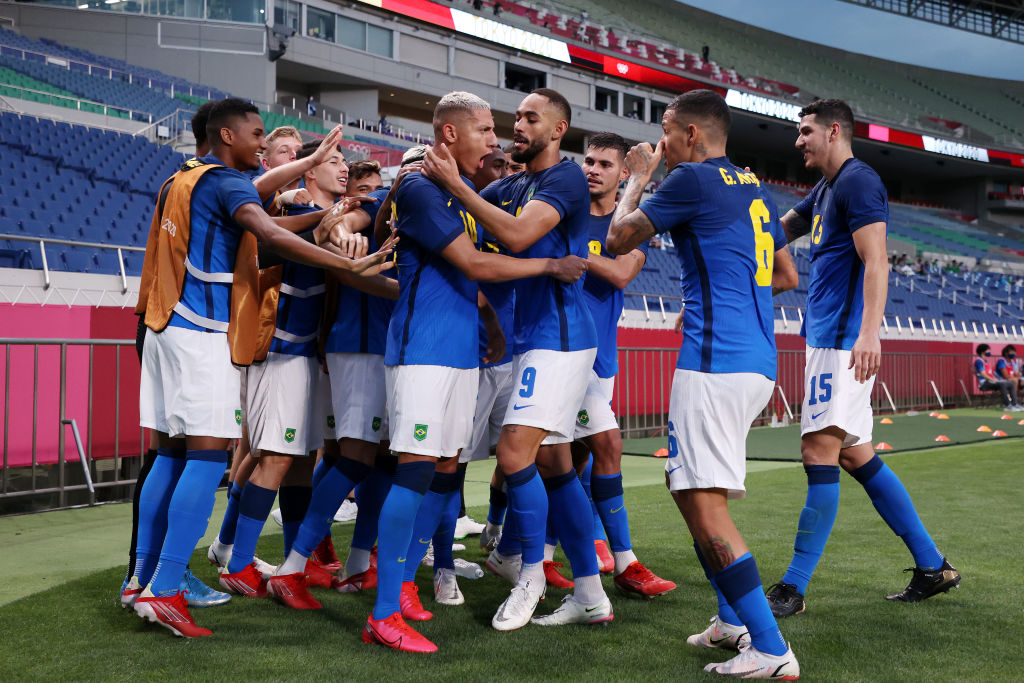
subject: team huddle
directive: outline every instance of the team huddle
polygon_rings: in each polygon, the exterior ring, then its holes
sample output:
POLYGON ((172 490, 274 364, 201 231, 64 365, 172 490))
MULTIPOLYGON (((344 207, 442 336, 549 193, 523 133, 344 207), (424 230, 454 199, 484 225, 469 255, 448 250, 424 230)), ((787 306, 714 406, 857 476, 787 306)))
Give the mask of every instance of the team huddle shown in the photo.
POLYGON ((480 531, 489 569, 512 585, 492 619, 493 629, 609 623, 615 616, 600 575, 609 572, 621 593, 653 599, 677 587, 646 568, 633 551, 621 471, 622 439, 610 404, 617 368, 616 331, 626 285, 642 270, 651 237, 670 232, 681 262, 683 339, 670 395, 666 483, 693 537, 695 551, 719 602, 709 628, 686 639, 692 647, 736 649, 738 655, 705 669, 726 676, 796 680, 800 667, 775 620, 805 611, 804 594, 837 515, 840 466, 853 475, 916 560, 911 584, 889 600, 918 601, 957 586, 961 577, 938 551, 898 478, 872 451, 870 394, 880 359, 879 327, 885 303, 887 199, 877 174, 851 154, 853 113, 838 100, 817 101, 802 110, 797 148, 824 179, 784 217, 756 176, 726 158, 730 111, 719 94, 701 89, 678 96, 666 109, 659 144, 629 146, 614 132, 590 136, 582 168, 559 153, 572 111, 562 94, 542 87, 521 100, 510 147, 499 149, 489 104, 473 94, 455 91, 440 99, 434 113, 435 147, 410 149, 390 189, 373 163, 345 164, 336 128, 320 143, 305 144, 286 130, 265 135, 256 108, 237 99, 217 101, 198 114, 197 155, 161 187, 147 248, 140 293, 141 425, 152 430, 151 454, 140 478, 131 562, 121 593, 121 605, 183 637, 209 636, 187 609, 230 599, 197 581, 186 565, 208 524, 232 440, 237 440, 226 515, 208 555, 227 593, 275 599, 294 609, 320 609, 310 588, 377 592, 362 640, 421 654, 438 648, 409 623, 434 618, 420 599, 414 575, 430 548, 437 604, 463 604, 458 577, 483 575, 479 567, 452 556, 467 463, 496 454, 487 525, 480 531), (806 319, 807 363, 801 450, 809 485, 789 569, 766 596, 756 564, 729 515, 728 499, 744 496, 746 434, 772 395, 777 370, 772 295, 798 285, 788 242, 810 234, 811 266, 806 319), (348 560, 339 562, 329 532, 335 513, 353 491, 359 507, 348 560), (277 567, 255 557, 256 543, 277 499, 286 557, 277 567), (534 614, 548 584, 573 590, 551 614, 534 614), (641 201, 643 191, 662 162, 670 172, 652 196, 641 201), (571 580, 552 559, 559 543, 571 565, 571 580))

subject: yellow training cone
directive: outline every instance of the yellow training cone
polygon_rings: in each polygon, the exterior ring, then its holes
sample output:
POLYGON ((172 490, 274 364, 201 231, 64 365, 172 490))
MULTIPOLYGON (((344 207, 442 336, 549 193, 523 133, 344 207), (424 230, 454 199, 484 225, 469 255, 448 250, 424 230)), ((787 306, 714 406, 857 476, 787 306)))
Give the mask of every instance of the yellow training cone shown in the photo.
POLYGON ((884 442, 881 442, 875 445, 875 450, 893 450, 892 446, 884 442))
POLYGON ((949 420, 950 418, 947 414, 943 413, 937 416, 937 419, 942 420, 949 420))
POLYGON ((976 431, 979 432, 992 432, 993 430, 989 427, 985 425, 983 425, 978 427, 976 431))
POLYGON ((885 417, 887 418, 883 418, 880 420, 880 424, 893 424, 893 420, 889 419, 891 418, 885 417))
POLYGON ((939 435, 933 440, 936 442, 949 442, 950 440, 948 436, 944 435, 939 435))
POLYGON ((1003 437, 1007 436, 1007 433, 1001 430, 997 430, 992 433, 993 438, 994 437, 1003 437))

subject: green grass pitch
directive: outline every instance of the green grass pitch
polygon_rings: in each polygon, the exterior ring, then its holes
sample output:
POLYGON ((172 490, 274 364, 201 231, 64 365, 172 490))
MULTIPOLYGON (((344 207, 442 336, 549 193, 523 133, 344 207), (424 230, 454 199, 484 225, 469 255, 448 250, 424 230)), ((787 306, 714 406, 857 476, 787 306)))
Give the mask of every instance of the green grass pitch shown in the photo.
MULTIPOLYGON (((459 580, 468 603, 461 607, 434 606, 428 568, 418 575, 425 606, 437 615, 421 629, 442 648, 435 656, 408 655, 362 644, 358 633, 372 605, 372 595, 318 591, 326 609, 316 613, 290 611, 267 600, 234 598, 228 605, 193 611, 199 623, 214 630, 214 637, 186 642, 121 610, 116 603, 131 507, 122 505, 0 519, 0 569, 7 585, 0 597, 0 681, 133 680, 711 680, 702 665, 728 654, 687 647, 684 637, 704 628, 716 605, 694 556, 685 526, 660 481, 662 460, 626 457, 627 500, 636 554, 656 572, 679 583, 677 591, 648 602, 620 597, 604 578, 615 608, 615 623, 606 627, 525 628, 512 634, 492 631, 488 622, 508 588, 499 579, 459 580)), ((889 463, 906 484, 928 529, 964 578, 960 589, 915 605, 888 603, 883 595, 904 588, 909 576, 900 571, 913 563, 903 544, 880 520, 862 489, 849 476, 842 479, 839 515, 829 545, 809 589, 807 612, 779 624, 800 660, 804 679, 854 681, 1019 680, 1022 669, 1024 583, 1020 576, 1022 441, 1008 439, 887 456, 889 463)), ((732 505, 733 516, 757 559, 766 586, 779 579, 788 562, 806 485, 801 469, 792 463, 750 463, 747 498, 732 505)), ((471 468, 471 514, 482 519, 487 463, 471 468)), ((279 561, 281 537, 271 521, 257 551, 267 560, 279 561)), ((201 578, 212 583, 216 576, 205 560, 203 544, 191 564, 201 578)), ((551 612, 565 592, 551 589, 538 612, 551 612)), ((343 552, 352 524, 334 525, 336 543, 343 552)), ((463 558, 483 560, 471 541, 463 558)), ((210 532, 218 527, 223 503, 219 501, 210 532)))

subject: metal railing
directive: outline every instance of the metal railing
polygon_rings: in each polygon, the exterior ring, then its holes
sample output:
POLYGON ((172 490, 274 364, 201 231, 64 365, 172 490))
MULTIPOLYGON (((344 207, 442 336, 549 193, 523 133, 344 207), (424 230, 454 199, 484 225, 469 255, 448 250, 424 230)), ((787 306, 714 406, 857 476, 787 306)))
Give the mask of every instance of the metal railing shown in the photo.
MULTIPOLYGON (((0 472, 0 513, 83 504, 96 504, 99 491, 134 484, 144 449, 143 430, 137 426, 137 391, 129 392, 131 400, 122 400, 122 363, 138 372, 133 340, 93 339, 0 338, 3 366, 2 468, 0 472), (73 449, 67 441, 67 427, 73 438, 73 449), (129 353, 122 353, 122 347, 132 347, 129 353), (26 422, 32 426, 30 432, 23 429, 26 422), (74 473, 80 468, 80 478, 74 473)), ((127 496, 111 492, 114 499, 127 496)), ((138 387, 133 377, 127 382, 138 387)))
MULTIPOLYGON (((125 118, 137 121, 153 121, 151 113, 132 110, 128 108, 105 104, 89 100, 72 94, 68 95, 37 90, 9 83, 0 83, 0 87, 16 91, 20 94, 34 96, 39 99, 33 100, 39 102, 41 98, 46 98, 41 103, 110 116, 116 116, 123 113, 125 118)), ((9 95, 23 99, 31 99, 18 95, 9 95)))
MULTIPOLYGON (((972 357, 968 354, 944 353, 888 353, 883 351, 881 367, 872 392, 872 408, 881 412, 899 412, 973 404, 975 398, 986 395, 976 390, 971 367, 972 357)), ((615 384, 613 402, 624 438, 658 437, 666 434, 672 381, 679 350, 659 348, 619 348, 620 370, 615 384)), ((754 425, 800 420, 804 388, 805 351, 801 350, 779 350, 775 393, 754 425)))
POLYGON ((60 239, 20 235, 0 234, 0 240, 18 241, 37 244, 40 250, 44 280, 44 289, 50 288, 51 283, 50 270, 45 248, 47 244, 90 248, 116 251, 119 265, 119 272, 122 288, 122 294, 127 292, 128 286, 123 252, 127 251, 145 253, 145 247, 137 247, 60 239))

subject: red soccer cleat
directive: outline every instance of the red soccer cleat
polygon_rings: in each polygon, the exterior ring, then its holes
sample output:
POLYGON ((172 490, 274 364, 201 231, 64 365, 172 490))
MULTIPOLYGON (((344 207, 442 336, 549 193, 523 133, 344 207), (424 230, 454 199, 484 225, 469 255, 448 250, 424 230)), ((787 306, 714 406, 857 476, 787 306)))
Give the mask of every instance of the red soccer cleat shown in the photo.
POLYGON ((338 572, 343 567, 336 553, 331 536, 327 534, 309 557, 329 572, 334 573, 338 572))
POLYGON ((144 589, 139 584, 137 578, 133 576, 130 580, 124 587, 120 596, 120 602, 123 609, 132 608, 144 589))
POLYGON ((432 619, 434 615, 423 607, 418 595, 419 590, 414 581, 408 581, 402 583, 400 598, 401 616, 405 619, 416 621, 426 621, 432 619))
POLYGON ((343 593, 354 592, 371 589, 377 587, 377 572, 375 568, 371 567, 365 571, 346 578, 335 586, 336 590, 343 593))
POLYGON ((307 560, 304 573, 306 576, 306 586, 312 588, 330 588, 335 587, 338 583, 337 577, 313 559, 311 558, 307 560))
POLYGON ((634 561, 621 573, 613 578, 617 588, 624 593, 647 598, 652 598, 670 592, 677 587, 675 583, 661 578, 657 576, 638 561, 634 561))
POLYGON ((428 653, 436 652, 438 649, 436 645, 416 631, 406 623, 398 611, 385 619, 375 620, 371 615, 368 619, 362 634, 363 643, 378 643, 394 649, 407 652, 428 653))
POLYGON ((267 596, 267 585, 266 581, 256 567, 255 561, 237 573, 227 573, 226 568, 222 569, 219 579, 219 583, 226 591, 249 597, 262 598, 267 596))
POLYGON ((184 594, 180 591, 169 597, 156 597, 147 588, 136 601, 134 608, 137 614, 145 620, 158 624, 169 630, 176 636, 188 638, 202 637, 212 635, 212 631, 196 625, 189 612, 184 594))
POLYGON ((613 556, 609 549, 607 541, 600 539, 595 541, 595 548, 598 559, 599 569, 601 573, 612 573, 615 569, 615 561, 613 556))
POLYGON ((322 605, 311 595, 306 587, 306 576, 300 572, 286 575, 272 576, 267 582, 267 594, 285 605, 294 609, 305 610, 314 610, 321 609, 322 605))
POLYGON ((561 574, 557 568, 564 565, 561 563, 556 563, 552 561, 543 561, 543 569, 546 581, 548 585, 558 588, 574 588, 574 582, 561 574))

